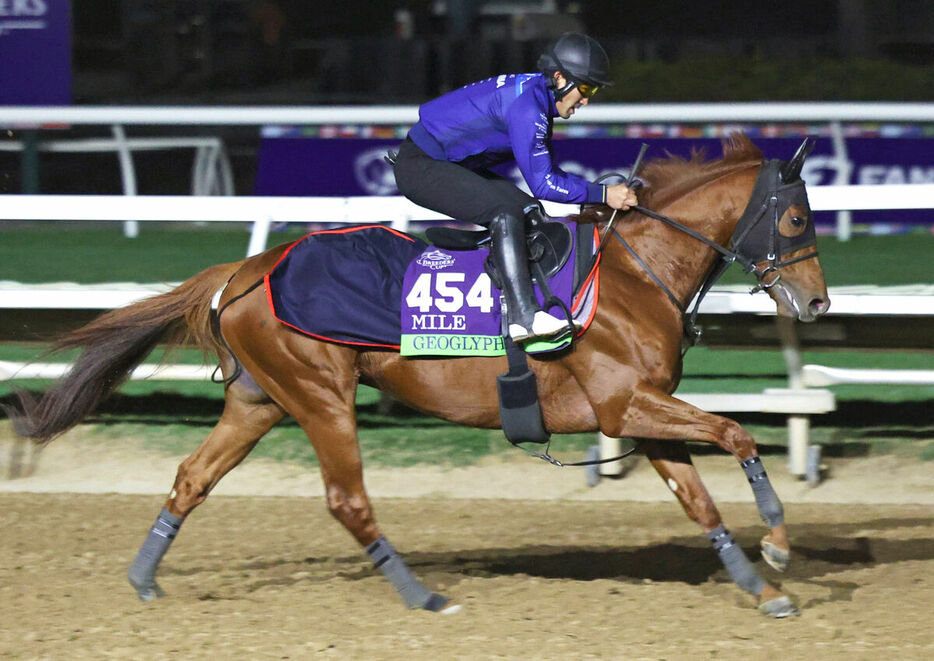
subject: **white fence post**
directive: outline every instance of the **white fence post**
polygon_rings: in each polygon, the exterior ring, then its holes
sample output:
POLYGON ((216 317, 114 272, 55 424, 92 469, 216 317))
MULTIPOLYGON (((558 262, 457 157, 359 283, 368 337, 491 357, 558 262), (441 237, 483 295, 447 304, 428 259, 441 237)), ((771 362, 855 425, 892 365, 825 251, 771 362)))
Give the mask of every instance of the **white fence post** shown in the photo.
POLYGON ((247 251, 247 257, 259 254, 265 250, 267 245, 270 228, 273 221, 269 216, 257 219, 253 224, 247 251))
MULTIPOLYGON (((124 195, 131 196, 137 196, 137 184, 132 153, 129 147, 123 126, 115 123, 112 127, 112 133, 116 142, 123 186, 124 195)), ((123 223, 124 235, 129 238, 136 238, 139 233, 139 226, 137 220, 128 219, 123 223)))
MULTIPOLYGON (((776 316, 776 322, 782 346, 782 351, 788 375, 788 389, 799 390, 804 388, 802 373, 802 362, 797 334, 794 326, 796 322, 792 319, 781 316, 776 316)), ((787 419, 788 441, 788 447, 787 458, 789 471, 792 475, 801 476, 805 475, 807 464, 807 449, 809 442, 809 419, 807 415, 790 414, 787 419)))

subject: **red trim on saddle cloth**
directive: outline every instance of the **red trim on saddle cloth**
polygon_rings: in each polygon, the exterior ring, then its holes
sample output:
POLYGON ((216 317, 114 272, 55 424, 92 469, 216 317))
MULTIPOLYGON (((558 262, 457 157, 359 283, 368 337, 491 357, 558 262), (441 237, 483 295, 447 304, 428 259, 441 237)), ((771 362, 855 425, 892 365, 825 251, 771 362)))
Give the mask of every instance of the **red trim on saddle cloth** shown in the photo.
MULTIPOLYGON (((583 321, 580 331, 576 334, 576 338, 582 336, 590 326, 596 313, 599 296, 599 268, 602 257, 602 251, 599 251, 600 235, 596 227, 594 227, 595 250, 597 251, 597 260, 581 286, 571 308, 572 315, 579 307, 583 301, 591 281, 593 281, 593 302, 590 313, 587 319, 583 321)), ((581 246, 576 246, 579 251, 581 246)))
POLYGON ((269 279, 270 275, 286 257, 293 248, 310 236, 321 234, 337 234, 348 233, 366 229, 379 228, 390 232, 408 240, 414 242, 413 238, 403 232, 381 225, 364 225, 347 228, 322 230, 310 233, 292 243, 283 253, 271 269, 263 277, 267 303, 273 315, 280 323, 301 333, 314 338, 339 344, 393 349, 400 350, 402 345, 396 344, 389 344, 358 342, 343 340, 338 340, 315 334, 302 329, 283 320, 277 315, 272 297, 269 279))

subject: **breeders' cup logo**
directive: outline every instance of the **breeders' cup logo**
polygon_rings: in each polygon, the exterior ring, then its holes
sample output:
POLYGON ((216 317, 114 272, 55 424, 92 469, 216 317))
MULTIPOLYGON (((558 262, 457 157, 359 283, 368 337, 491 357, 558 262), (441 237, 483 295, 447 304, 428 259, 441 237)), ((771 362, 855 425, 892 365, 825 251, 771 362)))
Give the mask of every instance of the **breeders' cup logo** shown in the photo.
POLYGON ((356 156, 353 167, 356 180, 359 186, 367 193, 373 195, 391 195, 397 193, 397 189, 394 174, 391 166, 385 160, 386 148, 375 148, 363 152, 356 156))
POLYGON ((439 250, 423 253, 416 261, 419 265, 432 270, 439 270, 455 264, 455 258, 439 250))
POLYGON ((0 34, 14 30, 44 30, 47 25, 45 18, 48 11, 47 0, 0 0, 0 34))

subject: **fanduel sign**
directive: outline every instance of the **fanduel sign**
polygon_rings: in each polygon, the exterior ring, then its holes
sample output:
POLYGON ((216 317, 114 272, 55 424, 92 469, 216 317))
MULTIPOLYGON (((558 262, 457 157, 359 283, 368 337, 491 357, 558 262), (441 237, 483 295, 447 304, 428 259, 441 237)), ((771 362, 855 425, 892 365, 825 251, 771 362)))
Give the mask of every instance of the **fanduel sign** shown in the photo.
POLYGON ((71 53, 71 0, 0 0, 0 105, 55 105, 70 104, 72 100, 71 53))

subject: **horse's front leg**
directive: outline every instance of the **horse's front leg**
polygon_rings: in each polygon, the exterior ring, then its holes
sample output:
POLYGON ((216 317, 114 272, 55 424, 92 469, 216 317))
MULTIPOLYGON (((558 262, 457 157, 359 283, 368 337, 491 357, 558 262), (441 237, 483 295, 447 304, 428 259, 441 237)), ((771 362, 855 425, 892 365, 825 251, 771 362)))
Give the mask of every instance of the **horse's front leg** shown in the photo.
POLYGON ((780 617, 797 613, 787 596, 763 579, 725 527, 720 514, 693 464, 685 444, 681 442, 668 442, 642 439, 638 445, 679 501, 689 517, 698 524, 710 540, 731 577, 738 586, 756 596, 761 609, 770 614, 780 617))
POLYGON ((763 556, 769 564, 781 572, 787 567, 790 550, 782 503, 775 492, 761 461, 753 438, 744 428, 733 420, 706 412, 650 386, 642 385, 633 389, 624 401, 613 398, 603 399, 595 408, 602 432, 611 437, 632 437, 665 440, 700 441, 716 444, 733 455, 741 465, 751 485, 760 516, 770 530, 762 541, 763 556))

